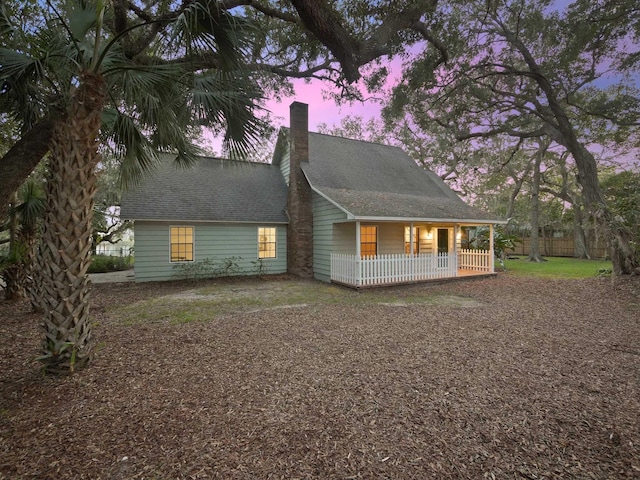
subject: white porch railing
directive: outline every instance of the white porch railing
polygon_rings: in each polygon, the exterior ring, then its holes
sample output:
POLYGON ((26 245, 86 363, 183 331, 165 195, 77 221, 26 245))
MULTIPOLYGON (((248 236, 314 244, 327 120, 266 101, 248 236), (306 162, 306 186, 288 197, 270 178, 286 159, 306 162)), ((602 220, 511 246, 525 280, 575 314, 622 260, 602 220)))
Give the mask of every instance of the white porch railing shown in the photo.
POLYGON ((458 252, 458 264, 460 269, 474 271, 491 273, 491 255, 489 250, 460 249, 458 252))
POLYGON ((426 280, 457 277, 459 269, 481 273, 491 273, 492 264, 490 251, 463 249, 455 253, 422 254, 418 255, 392 254, 369 256, 358 259, 356 255, 335 253, 331 255, 331 280, 353 286, 365 286, 412 282, 426 280))
POLYGON ((402 283, 433 279, 456 277, 458 268, 456 254, 438 253, 437 255, 431 254, 410 255, 402 254, 392 254, 369 256, 358 259, 356 255, 346 254, 331 254, 331 280, 354 286, 363 286, 402 283))

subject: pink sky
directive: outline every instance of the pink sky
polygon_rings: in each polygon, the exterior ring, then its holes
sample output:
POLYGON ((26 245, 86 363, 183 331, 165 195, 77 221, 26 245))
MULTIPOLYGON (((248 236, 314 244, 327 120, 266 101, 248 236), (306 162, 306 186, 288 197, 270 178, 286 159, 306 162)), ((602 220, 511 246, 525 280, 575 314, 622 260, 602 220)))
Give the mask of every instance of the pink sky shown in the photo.
POLYGON ((298 81, 294 81, 295 95, 290 97, 285 97, 280 101, 267 101, 266 108, 272 112, 276 126, 289 126, 289 107, 292 102, 297 101, 309 104, 309 129, 317 132, 317 126, 322 123, 332 126, 340 124, 341 119, 349 115, 354 116, 361 116, 365 121, 372 117, 380 116, 380 105, 371 100, 364 102, 356 102, 352 104, 336 105, 333 99, 323 99, 323 91, 329 85, 318 80, 313 80, 309 83, 298 81))
MULTIPOLYGON (((302 80, 293 80, 295 95, 288 97, 283 97, 281 101, 273 100, 267 100, 265 107, 272 115, 272 122, 276 129, 283 126, 289 127, 289 109, 292 102, 296 101, 309 104, 309 131, 318 131, 318 125, 324 123, 330 127, 340 124, 342 119, 347 116, 361 116, 365 122, 372 117, 378 117, 380 113, 380 105, 372 100, 364 102, 356 102, 352 104, 336 105, 333 99, 323 99, 323 90, 328 89, 328 84, 315 79, 308 83, 302 80)), ((222 150, 222 136, 215 137, 205 133, 201 146, 205 149, 205 153, 211 155, 220 155, 222 150)))
MULTIPOLYGON (((317 80, 312 80, 308 83, 303 80, 293 80, 295 95, 284 97, 279 101, 269 99, 264 107, 272 113, 272 123, 276 128, 289 126, 289 109, 292 102, 296 101, 308 104, 309 108, 309 131, 318 131, 318 125, 324 123, 330 127, 340 124, 342 119, 348 116, 361 116, 365 122, 374 117, 379 117, 381 106, 373 100, 362 102, 346 103, 338 106, 333 99, 325 99, 322 92, 331 86, 327 83, 317 80)), ((205 153, 211 155, 221 155, 222 147, 222 136, 214 137, 205 133, 201 146, 205 149, 205 153)))

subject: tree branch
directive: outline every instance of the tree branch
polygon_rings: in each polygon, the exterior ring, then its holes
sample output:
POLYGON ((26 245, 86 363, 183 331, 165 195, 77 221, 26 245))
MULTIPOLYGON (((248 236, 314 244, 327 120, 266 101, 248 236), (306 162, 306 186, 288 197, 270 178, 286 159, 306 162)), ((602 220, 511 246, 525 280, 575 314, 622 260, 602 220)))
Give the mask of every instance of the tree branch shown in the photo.
POLYGON ((362 41, 354 38, 342 24, 340 14, 325 0, 290 0, 300 17, 303 24, 321 43, 325 45, 341 65, 345 79, 350 83, 357 81, 361 76, 358 68, 381 56, 391 54, 390 42, 400 31, 410 29, 422 34, 424 38, 438 48, 442 58, 446 59, 446 51, 441 43, 436 40, 420 20, 425 13, 434 9, 438 0, 431 0, 416 2, 404 10, 388 15, 385 20, 362 41))
POLYGON ((0 177, 2 181, 2 189, 0 189, 0 219, 4 218, 7 212, 11 198, 20 186, 28 177, 49 150, 49 144, 52 137, 55 123, 51 118, 45 118, 37 123, 0 159, 0 177))

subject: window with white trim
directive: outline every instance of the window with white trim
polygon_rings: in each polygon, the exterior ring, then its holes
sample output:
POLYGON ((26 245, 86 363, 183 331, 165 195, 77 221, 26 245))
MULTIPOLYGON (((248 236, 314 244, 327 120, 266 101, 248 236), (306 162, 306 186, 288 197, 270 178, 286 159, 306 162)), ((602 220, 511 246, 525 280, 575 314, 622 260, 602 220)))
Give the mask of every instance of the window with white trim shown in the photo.
POLYGON ((369 256, 373 256, 377 255, 377 226, 360 226, 360 243, 361 257, 369 256))
POLYGON ((170 229, 170 262, 189 262, 194 260, 194 246, 193 242, 194 234, 194 228, 187 226, 172 226, 170 229))
POLYGON ((276 258, 277 246, 277 235, 275 227, 258 227, 258 259, 276 258))
POLYGON ((419 254, 419 241, 420 231, 419 227, 413 227, 413 235, 411 235, 411 226, 404 226, 404 232, 405 254, 410 255, 412 254, 415 255, 419 254))

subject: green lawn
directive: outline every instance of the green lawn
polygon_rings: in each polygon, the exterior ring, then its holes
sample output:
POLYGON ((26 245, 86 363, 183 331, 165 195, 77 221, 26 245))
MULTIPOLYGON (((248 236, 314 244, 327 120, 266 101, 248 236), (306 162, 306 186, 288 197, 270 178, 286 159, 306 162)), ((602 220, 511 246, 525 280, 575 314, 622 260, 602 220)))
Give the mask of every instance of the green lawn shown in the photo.
POLYGON ((603 270, 610 271, 612 266, 611 261, 605 260, 583 260, 571 258, 553 257, 545 257, 547 261, 542 263, 527 262, 526 257, 518 257, 518 259, 510 259, 506 260, 506 270, 511 274, 519 276, 531 276, 553 278, 585 278, 598 276, 603 270))

